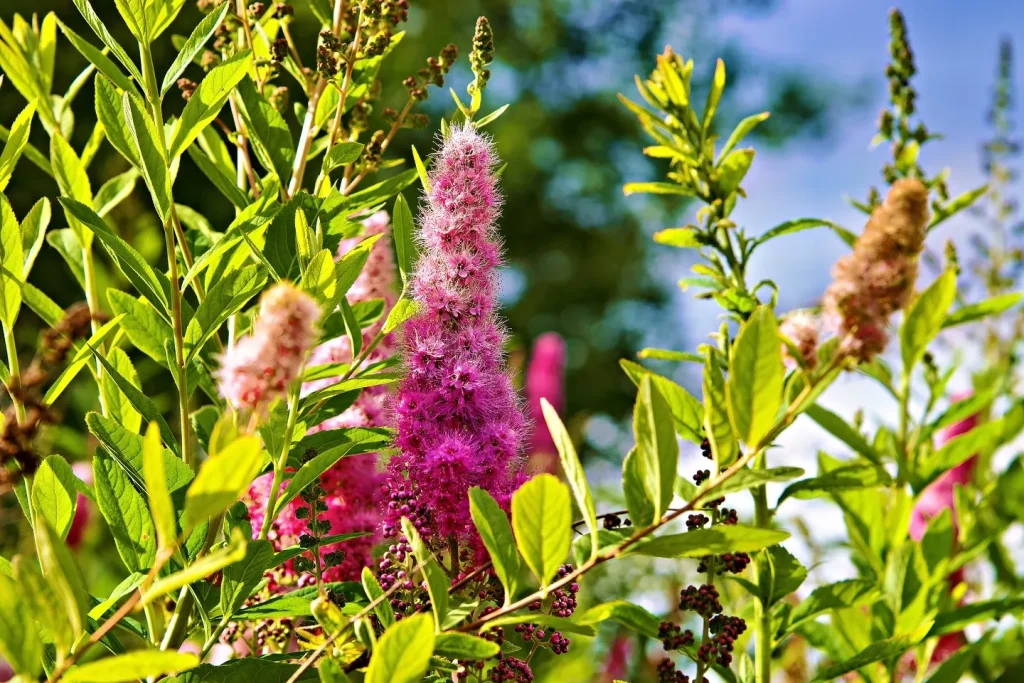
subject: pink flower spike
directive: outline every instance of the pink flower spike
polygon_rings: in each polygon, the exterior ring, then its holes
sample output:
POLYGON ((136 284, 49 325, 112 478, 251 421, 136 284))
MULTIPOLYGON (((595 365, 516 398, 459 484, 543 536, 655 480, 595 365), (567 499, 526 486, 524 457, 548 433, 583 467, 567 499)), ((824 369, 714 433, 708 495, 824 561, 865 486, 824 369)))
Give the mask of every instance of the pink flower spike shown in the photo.
POLYGON ((531 418, 533 422, 533 429, 529 452, 530 466, 532 471, 558 474, 559 468, 557 450, 547 426, 541 407, 541 398, 546 399, 560 416, 565 412, 564 378, 566 355, 565 341, 557 333, 549 332, 538 337, 533 347, 533 351, 526 374, 525 390, 531 418))

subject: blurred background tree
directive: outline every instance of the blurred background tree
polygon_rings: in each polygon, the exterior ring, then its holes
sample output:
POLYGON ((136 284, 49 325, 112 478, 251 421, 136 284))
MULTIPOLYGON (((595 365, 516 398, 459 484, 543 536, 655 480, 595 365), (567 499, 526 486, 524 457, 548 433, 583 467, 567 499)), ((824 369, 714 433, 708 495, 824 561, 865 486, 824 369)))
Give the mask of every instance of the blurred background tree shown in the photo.
MULTIPOLYGON (((496 59, 485 100, 485 112, 511 102, 510 111, 489 128, 508 167, 502 179, 506 198, 502 223, 509 264, 503 279, 504 310, 518 344, 525 350, 542 331, 557 330, 568 343, 567 414, 578 432, 592 415, 613 426, 631 411, 633 391, 616 361, 634 354, 648 334, 683 343, 678 316, 666 311, 671 280, 652 272, 648 258, 649 234, 680 219, 686 210, 682 198, 636 198, 627 205, 619 189, 624 181, 654 177, 651 162, 639 154, 640 129, 614 95, 633 92, 633 74, 648 72, 655 56, 668 42, 696 62, 695 91, 701 93, 719 56, 727 61, 730 85, 718 119, 731 127, 744 115, 767 109, 773 116, 757 129, 758 145, 782 145, 798 136, 825 139, 837 111, 858 103, 849 90, 812 73, 755 62, 739 45, 723 41, 710 27, 726 13, 767 13, 776 8, 776 0, 436 0, 412 3, 406 38, 382 71, 382 82, 396 84, 449 42, 457 43, 462 58, 445 83, 461 94, 471 79, 467 58, 476 17, 487 15, 495 31, 496 59)), ((141 184, 108 218, 137 249, 156 260, 163 245, 158 223, 141 184)), ((200 209, 219 230, 233 218, 232 208, 184 157, 175 189, 176 201, 200 209)), ((440 116, 451 116, 454 106, 447 93, 433 88, 424 108, 431 116, 426 130, 401 131, 391 151, 411 163, 409 144, 430 151, 440 116)), ((44 249, 32 279, 61 305, 70 305, 77 294, 69 270, 52 250, 44 249)), ((82 36, 92 35, 70 0, 4 0, 0 18, 53 11, 82 36)), ((54 182, 24 161, 9 191, 16 213, 21 216, 40 195, 57 196, 54 182)), ((317 30, 306 0, 297 0, 292 27, 304 64, 313 64, 317 30)), ((60 33, 54 92, 62 92, 86 64, 60 33)), ((81 150, 95 123, 91 80, 76 100, 73 145, 81 150)), ((64 397, 65 426, 79 426, 94 397, 84 383, 64 397)), ((105 145, 89 170, 94 185, 127 169, 127 163, 105 145)), ((92 3, 122 45, 133 43, 112 2, 92 3)), ((54 449, 80 458, 87 453, 81 430, 64 429, 54 449)), ((12 87, 0 90, 0 121, 8 125, 23 105, 12 87)), ((150 380, 156 369, 143 361, 138 368, 147 393, 170 404, 170 393, 150 380)), ((169 32, 186 35, 201 13, 190 1, 169 32)), ((176 57, 170 40, 154 45, 158 72, 176 57)), ((31 347, 38 332, 27 315, 17 331, 22 344, 31 347)), ((382 105, 401 106, 404 88, 386 92, 382 105)), ((600 453, 612 444, 595 438, 587 452, 600 453)), ((32 139, 46 154, 45 136, 38 126, 32 139)), ((299 92, 293 80, 284 75, 277 84, 292 87, 293 102, 299 92)), ((185 75, 198 81, 203 73, 194 65, 185 75)), ((55 211, 54 228, 64 219, 55 211)))

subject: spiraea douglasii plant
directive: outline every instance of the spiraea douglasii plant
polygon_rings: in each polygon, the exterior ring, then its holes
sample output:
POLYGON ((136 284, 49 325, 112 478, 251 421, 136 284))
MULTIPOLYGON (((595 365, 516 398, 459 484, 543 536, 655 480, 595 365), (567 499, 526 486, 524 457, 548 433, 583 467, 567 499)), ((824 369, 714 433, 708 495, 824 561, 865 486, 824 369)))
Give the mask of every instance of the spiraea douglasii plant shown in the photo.
POLYGON ((994 108, 998 139, 988 147, 991 184, 949 199, 946 173, 927 175, 918 153, 935 136, 916 118, 913 57, 902 15, 891 14, 890 96, 876 139, 892 146, 882 190, 870 190, 861 233, 823 219, 798 218, 766 230, 733 219, 756 151, 743 144, 768 113, 743 118, 723 143, 717 114, 727 82, 722 60, 702 97, 691 88, 695 64, 667 48, 648 79, 636 79, 641 102, 621 98, 654 143, 643 151, 668 169, 663 180, 629 183, 624 192, 687 196, 699 204, 693 224, 656 233, 657 244, 694 251, 699 261, 681 284, 722 307, 723 325, 694 350, 645 349, 640 358, 699 364, 700 395, 630 359, 620 364, 636 388, 632 447, 621 461, 622 510, 601 510, 563 418, 558 373, 567 353, 558 338, 547 338, 532 367, 529 410, 509 370, 499 302, 503 165, 486 129, 506 108, 481 116, 496 42, 484 17, 473 28, 467 93, 441 123, 436 148, 403 170, 402 129, 429 125, 418 106, 458 62, 450 44, 399 85, 380 81, 380 64, 401 45, 410 8, 405 0, 310 0, 320 28, 312 61, 292 33, 292 5, 202 0, 203 18, 188 37, 173 37, 179 56, 159 74, 151 50, 180 12, 184 0, 115 0, 118 14, 137 45, 119 44, 88 0, 73 1, 93 35, 81 36, 55 15, 0 23, 0 66, 25 108, 2 137, 0 191, 17 179, 18 164, 32 163, 52 177, 59 191, 19 217, 0 194, 0 313, 7 349, 0 494, 17 498, 29 536, 10 559, 0 557, 0 654, 20 681, 512 681, 597 679, 599 673, 560 675, 556 662, 614 628, 633 632, 646 651, 615 675, 632 681, 770 681, 792 651, 813 649, 814 680, 997 680, 1019 666, 1020 630, 996 628, 996 618, 1024 610, 1003 534, 1019 519, 1020 461, 999 470, 993 455, 1024 429, 1024 407, 1016 393, 1014 339, 1003 320, 1019 303, 1003 184, 1010 152, 1007 50, 994 108), (848 245, 817 308, 782 312, 774 281, 749 282, 747 266, 766 242, 824 227, 848 245), (791 551, 782 505, 811 497, 841 510, 853 576, 807 588, 808 570, 791 551), (937 227, 987 194, 995 208, 996 243, 977 246, 988 291, 976 297, 951 246, 930 283, 922 257, 937 227), (652 557, 700 581, 677 589, 667 614, 587 592, 592 569, 652 557), (62 393, 84 380, 96 399, 84 421, 96 448, 86 472, 52 452, 62 393), (848 422, 817 403, 827 390, 853 374, 871 378, 892 399, 894 420, 848 422), (142 180, 159 220, 165 249, 154 264, 120 234, 110 215, 142 180), (122 580, 111 588, 91 582, 75 551, 82 516, 93 509, 103 518, 122 580), (778 439, 805 415, 850 448, 799 467, 778 465, 778 439), (986 325, 988 351, 967 396, 947 390, 961 362, 943 351, 940 332, 986 325), (29 279, 44 242, 62 257, 81 287, 83 302, 64 310, 29 279), (187 173, 210 183, 236 211, 228 225, 216 225, 173 195, 187 173), (108 142, 130 168, 93 190, 92 159, 108 142), (81 151, 72 146, 73 110, 92 95, 98 123, 81 151), (89 62, 64 95, 52 90, 56 51, 89 62), (172 409, 145 393, 139 366, 169 376, 176 402, 172 409), (30 364, 14 333, 21 315, 47 325, 30 364), (997 569, 995 582, 977 581, 971 567, 986 561, 997 569), (179 92, 186 100, 179 116, 167 114, 179 92), (379 110, 398 90, 405 104, 379 110), (48 156, 28 138, 49 140, 48 156), (735 501, 750 495, 752 515, 735 501))

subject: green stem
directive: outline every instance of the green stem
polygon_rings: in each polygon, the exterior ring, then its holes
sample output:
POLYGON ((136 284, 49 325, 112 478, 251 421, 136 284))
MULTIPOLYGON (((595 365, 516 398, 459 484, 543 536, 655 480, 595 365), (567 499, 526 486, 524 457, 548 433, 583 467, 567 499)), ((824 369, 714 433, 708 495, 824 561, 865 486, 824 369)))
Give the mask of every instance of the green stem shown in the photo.
MULTIPOLYGON (((99 315, 101 311, 97 290, 95 260, 91 245, 91 234, 88 245, 83 245, 82 250, 86 300, 91 316, 91 329, 94 334, 100 329, 99 315)), ((103 373, 103 366, 98 358, 93 359, 95 375, 97 380, 98 396, 101 412, 104 416, 108 415, 103 393, 100 384, 103 373)), ((99 349, 102 354, 105 344, 101 344, 99 349)))
POLYGON ((898 460, 897 487, 902 487, 903 483, 907 480, 910 463, 910 449, 908 440, 909 416, 910 379, 908 370, 904 369, 901 378, 899 390, 899 430, 897 435, 898 453, 898 460))
MULTIPOLYGON (((769 683, 771 679, 771 640, 770 617, 762 601, 758 599, 754 601, 755 640, 755 683, 769 683)), ((752 490, 755 506, 755 526, 766 529, 770 524, 770 513, 767 498, 766 488, 762 486, 752 490)), ((754 576, 760 575, 755 562, 754 576)))
MULTIPOLYGON (((9 387, 13 389, 20 386, 20 367, 18 359, 15 339, 12 327, 4 326, 4 335, 10 373, 9 387)), ((13 404, 15 408, 16 418, 19 424, 24 422, 26 417, 25 408, 22 402, 15 391, 9 391, 13 404)))
MULTIPOLYGON (((300 395, 301 383, 297 381, 291 391, 287 424, 280 454, 274 464, 274 474, 266 508, 266 513, 259 536, 260 541, 266 539, 277 513, 276 509, 280 486, 287 461, 287 457, 292 440, 297 419, 300 395)), ((299 375, 300 379, 304 371, 304 366, 300 371, 299 375)))
MULTIPOLYGON (((178 396, 179 404, 182 455, 185 463, 194 469, 196 465, 194 458, 190 432, 189 403, 187 380, 187 368, 184 356, 184 329, 182 311, 182 298, 176 253, 173 216, 168 216, 163 222, 170 281, 178 396)), ((151 114, 154 118, 155 128, 158 133, 157 140, 162 155, 166 161, 167 151, 163 133, 164 129, 160 97, 151 52, 148 45, 140 43, 140 51, 145 90, 151 114)))

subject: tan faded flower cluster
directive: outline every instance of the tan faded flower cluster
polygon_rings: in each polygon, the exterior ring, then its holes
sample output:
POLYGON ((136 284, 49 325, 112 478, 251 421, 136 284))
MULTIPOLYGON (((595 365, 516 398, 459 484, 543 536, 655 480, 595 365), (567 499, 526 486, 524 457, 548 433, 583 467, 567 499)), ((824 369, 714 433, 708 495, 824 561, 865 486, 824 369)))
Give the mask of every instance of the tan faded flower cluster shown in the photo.
POLYGON ((841 352, 860 361, 867 361, 885 349, 888 338, 888 322, 891 315, 906 305, 912 293, 918 270, 918 257, 923 247, 928 220, 928 190, 921 181, 914 179, 901 179, 892 186, 884 202, 874 210, 852 253, 840 259, 833 268, 833 280, 823 296, 823 310, 826 322, 842 337, 841 352))

